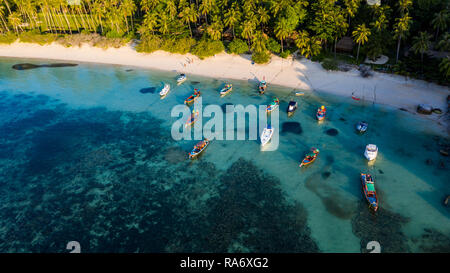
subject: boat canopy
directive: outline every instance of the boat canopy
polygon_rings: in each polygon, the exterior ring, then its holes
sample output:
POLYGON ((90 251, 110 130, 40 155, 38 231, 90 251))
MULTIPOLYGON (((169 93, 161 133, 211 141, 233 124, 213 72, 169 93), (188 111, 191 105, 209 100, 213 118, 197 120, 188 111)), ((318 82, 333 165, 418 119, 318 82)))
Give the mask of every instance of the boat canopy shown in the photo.
POLYGON ((368 191, 372 191, 375 192, 375 188, 373 183, 368 183, 366 184, 368 191))

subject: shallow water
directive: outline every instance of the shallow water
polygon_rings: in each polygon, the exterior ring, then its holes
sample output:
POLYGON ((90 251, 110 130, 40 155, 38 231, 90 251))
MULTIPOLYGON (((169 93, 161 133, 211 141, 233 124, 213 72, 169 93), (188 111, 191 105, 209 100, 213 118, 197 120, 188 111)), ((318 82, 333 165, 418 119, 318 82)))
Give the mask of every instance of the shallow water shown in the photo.
POLYGON ((68 241, 79 241, 84 252, 365 252, 368 241, 379 241, 383 252, 419 252, 450 251, 450 210, 442 205, 443 197, 450 193, 449 176, 450 160, 439 155, 439 144, 448 143, 448 137, 435 134, 431 124, 404 111, 320 93, 294 97, 291 89, 270 85, 264 97, 256 93, 256 82, 233 81, 233 92, 220 99, 218 92, 226 80, 192 76, 182 85, 175 85, 176 72, 165 72, 124 67, 80 63, 77 67, 46 67, 19 71, 11 68, 16 63, 46 64, 50 61, 1 58, 0 67, 0 252, 67 252, 66 245, 68 241), (262 151, 257 140, 213 141, 198 160, 187 161, 187 154, 197 141, 191 140, 174 141, 170 133, 172 123, 178 119, 169 117, 172 106, 183 103, 195 87, 202 90, 203 105, 216 104, 226 111, 226 104, 269 104, 274 95, 280 98, 280 145, 276 151, 262 151), (370 213, 361 193, 359 174, 368 171, 374 175, 381 208, 376 214, 370 213), (312 146, 322 151, 315 163, 305 168, 298 168, 299 162, 312 146), (374 164, 368 165, 362 154, 367 143, 378 144, 380 152, 374 164), (315 109, 322 103, 329 109, 326 120, 319 125, 315 119, 315 109), (293 116, 288 118, 285 112, 290 98, 299 101, 299 108, 293 116), (366 120, 370 125, 365 135, 356 134, 354 127, 358 120, 366 120), (169 82, 173 88, 162 101, 158 94, 163 82, 169 82))

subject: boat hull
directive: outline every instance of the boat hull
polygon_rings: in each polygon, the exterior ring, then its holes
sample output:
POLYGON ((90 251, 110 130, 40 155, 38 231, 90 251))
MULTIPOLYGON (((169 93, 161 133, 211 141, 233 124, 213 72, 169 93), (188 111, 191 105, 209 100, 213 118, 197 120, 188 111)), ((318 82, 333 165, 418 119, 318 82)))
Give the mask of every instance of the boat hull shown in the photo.
POLYGON ((361 182, 362 190, 363 193, 367 203, 368 203, 370 209, 374 210, 372 211, 377 211, 378 209, 378 199, 375 191, 373 192, 374 196, 375 197, 369 197, 369 192, 367 191, 366 180, 366 174, 361 174, 360 177, 361 182))
POLYGON ((189 154, 189 158, 192 159, 196 158, 197 157, 205 150, 208 145, 209 145, 210 141, 205 141, 206 143, 203 147, 202 149, 198 150, 197 150, 194 148, 189 154))
POLYGON ((261 146, 263 146, 267 144, 271 139, 273 135, 274 129, 269 129, 265 128, 261 135, 261 146))

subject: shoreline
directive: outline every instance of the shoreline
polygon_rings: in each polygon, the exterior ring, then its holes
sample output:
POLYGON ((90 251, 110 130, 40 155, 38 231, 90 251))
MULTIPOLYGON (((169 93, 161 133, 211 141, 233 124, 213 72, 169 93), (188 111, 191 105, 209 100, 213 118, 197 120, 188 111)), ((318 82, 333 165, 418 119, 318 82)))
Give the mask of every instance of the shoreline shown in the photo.
POLYGON ((276 56, 272 56, 271 61, 265 65, 252 64, 251 55, 233 55, 225 53, 221 53, 209 58, 202 60, 191 54, 182 55, 159 51, 151 53, 137 53, 131 44, 117 48, 102 49, 85 44, 81 47, 65 47, 56 43, 42 46, 37 44, 15 42, 9 45, 0 45, 0 57, 43 59, 118 65, 146 68, 183 73, 216 78, 260 81, 264 76, 270 88, 270 84, 293 88, 297 91, 318 91, 347 97, 351 100, 352 93, 366 101, 387 105, 397 109, 402 109, 412 114, 434 121, 447 136, 449 129, 442 115, 433 114, 428 116, 416 114, 417 104, 428 104, 435 108, 440 108, 444 114, 447 110, 446 99, 450 92, 448 87, 413 79, 407 79, 402 76, 373 72, 373 76, 366 78, 361 77, 359 71, 354 69, 347 72, 335 71, 326 71, 320 64, 306 59, 298 60, 291 58, 286 59, 276 56), (189 65, 188 58, 193 61, 189 65))

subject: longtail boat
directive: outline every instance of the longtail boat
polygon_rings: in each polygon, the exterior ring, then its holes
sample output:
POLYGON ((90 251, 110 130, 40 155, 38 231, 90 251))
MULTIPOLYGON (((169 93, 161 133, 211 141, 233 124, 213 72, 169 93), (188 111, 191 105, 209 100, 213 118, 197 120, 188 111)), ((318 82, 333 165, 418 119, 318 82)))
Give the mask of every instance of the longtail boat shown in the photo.
POLYGON ((288 116, 291 116, 296 111, 298 107, 298 103, 296 101, 292 100, 291 100, 288 105, 287 112, 288 116))
POLYGON ((193 102, 198 98, 199 98, 201 94, 199 90, 198 89, 194 89, 194 94, 187 98, 184 102, 185 104, 189 104, 193 102))
POLYGON ((377 211, 378 207, 378 200, 375 188, 374 183, 373 177, 369 174, 367 174, 361 173, 361 181, 364 194, 366 199, 369 204, 370 208, 371 208, 375 211, 377 211))
POLYGON ((204 139, 206 140, 201 141, 197 144, 195 145, 193 149, 189 154, 189 158, 192 159, 196 157, 205 150, 205 148, 209 145, 210 141, 208 139, 204 139))
POLYGON ((220 94, 222 96, 226 95, 227 94, 231 91, 232 91, 232 84, 226 84, 224 88, 221 89, 220 94))
POLYGON ((312 152, 309 152, 302 161, 300 165, 298 166, 301 167, 306 166, 314 162, 316 159, 319 153, 319 149, 312 148, 312 152))
POLYGON ((267 106, 266 111, 268 113, 269 113, 276 109, 279 105, 279 100, 278 98, 274 98, 270 105, 267 106))
POLYGON ((261 80, 263 81, 260 81, 258 88, 259 88, 259 92, 260 94, 264 94, 265 90, 267 86, 267 84, 265 80, 261 80))
POLYGON ((325 106, 321 106, 317 111, 316 116, 317 120, 320 121, 324 120, 325 118, 326 113, 326 109, 325 106))
POLYGON ((180 74, 177 78, 177 83, 180 84, 184 82, 187 78, 185 74, 180 74))

